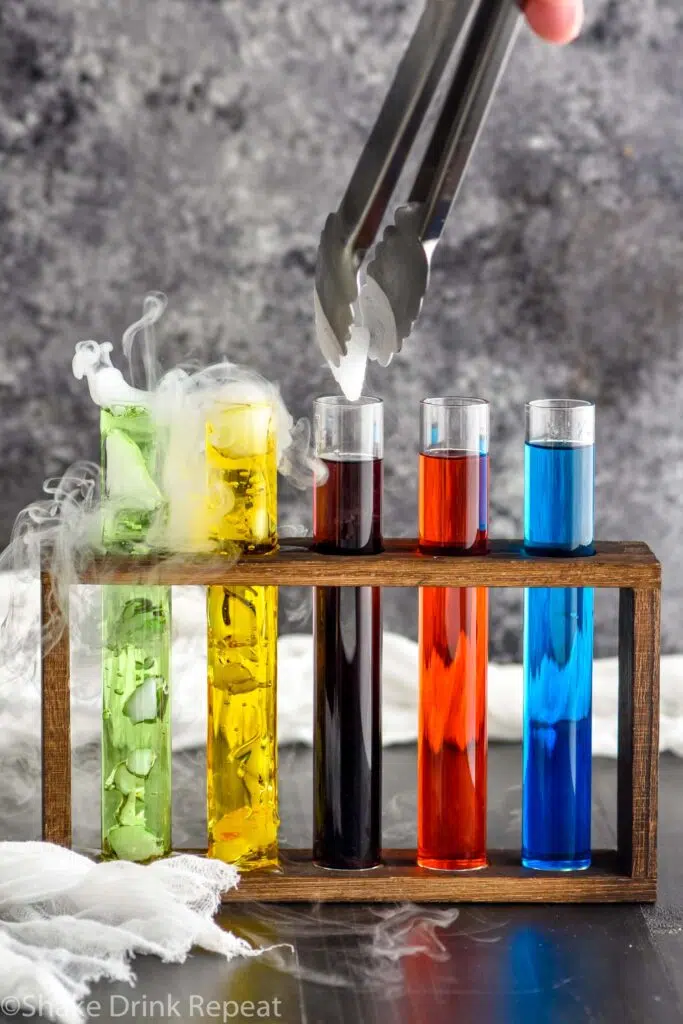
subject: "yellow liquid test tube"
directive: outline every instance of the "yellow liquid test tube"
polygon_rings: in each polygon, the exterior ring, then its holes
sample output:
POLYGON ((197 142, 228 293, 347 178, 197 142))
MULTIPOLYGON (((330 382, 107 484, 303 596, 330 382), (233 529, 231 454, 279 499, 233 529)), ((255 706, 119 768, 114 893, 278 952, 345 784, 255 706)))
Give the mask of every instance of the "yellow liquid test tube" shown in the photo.
MULTIPOLYGON (((207 795, 209 856, 235 864, 241 870, 278 864, 277 742, 276 723, 277 634, 277 587, 208 587, 208 694, 207 795)), ((222 405, 211 412, 206 426, 207 498, 208 531, 214 547, 231 554, 237 545, 243 552, 267 554, 277 549, 277 461, 274 411, 270 403, 222 405)))

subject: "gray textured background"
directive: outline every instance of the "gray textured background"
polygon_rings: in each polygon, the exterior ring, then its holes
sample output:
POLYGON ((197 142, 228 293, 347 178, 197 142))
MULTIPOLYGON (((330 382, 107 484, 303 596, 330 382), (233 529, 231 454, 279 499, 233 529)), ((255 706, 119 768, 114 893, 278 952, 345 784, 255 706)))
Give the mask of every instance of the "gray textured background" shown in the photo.
MULTIPOLYGON (((277 381, 296 415, 308 413, 313 396, 333 386, 312 344, 311 273, 324 214, 336 206, 419 9, 416 0, 128 0, 2 0, 0 7, 0 390, 2 491, 0 495, 0 531, 5 539, 18 508, 38 496, 42 479, 79 457, 96 455, 96 411, 69 372, 73 343, 85 337, 117 341, 149 288, 167 291, 171 305, 165 324, 166 365, 189 355, 243 359, 277 381)), ((525 399, 556 393, 592 398, 599 404, 598 531, 602 537, 646 539, 665 560, 665 644, 675 650, 683 595, 681 456, 683 236, 683 19, 679 0, 592 0, 583 38, 564 51, 549 47, 523 33, 435 264, 431 291, 419 329, 405 354, 386 371, 372 370, 369 387, 387 399, 387 533, 415 529, 415 449, 418 399, 428 393, 476 393, 492 401, 492 530, 497 536, 519 534, 522 493, 522 409, 525 399)), ((500 658, 519 654, 519 594, 505 591, 494 598, 494 653, 500 658)), ((400 593, 388 606, 388 623, 414 633, 414 595, 400 593)), ((598 650, 613 650, 613 600, 600 604, 598 650)))

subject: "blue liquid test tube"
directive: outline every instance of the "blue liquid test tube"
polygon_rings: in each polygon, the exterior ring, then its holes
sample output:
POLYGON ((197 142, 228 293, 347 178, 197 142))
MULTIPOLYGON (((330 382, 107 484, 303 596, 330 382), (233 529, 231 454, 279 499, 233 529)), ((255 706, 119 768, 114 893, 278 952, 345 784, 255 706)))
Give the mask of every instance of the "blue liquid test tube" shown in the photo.
MULTIPOLYGON (((530 588, 524 592, 524 703, 522 829, 522 862, 525 867, 544 870, 577 870, 589 867, 591 859, 591 726, 594 595, 592 588, 530 588)), ((559 399, 530 402, 526 407, 524 537, 526 551, 547 556, 579 556, 593 553, 594 527, 594 456, 595 410, 593 403, 559 399)))

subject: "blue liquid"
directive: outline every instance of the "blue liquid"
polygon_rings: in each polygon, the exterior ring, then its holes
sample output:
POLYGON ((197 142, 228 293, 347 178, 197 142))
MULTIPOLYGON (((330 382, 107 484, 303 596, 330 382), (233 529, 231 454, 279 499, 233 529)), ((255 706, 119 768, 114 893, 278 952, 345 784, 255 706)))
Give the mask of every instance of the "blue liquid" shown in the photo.
POLYGON ((591 787, 591 710, 593 631, 593 589, 533 589, 525 592, 525 629, 523 775, 522 861, 525 866, 555 870, 584 868, 590 865, 591 787))
MULTIPOLYGON (((552 870, 575 870, 590 866, 591 773, 591 716, 594 590, 583 588, 552 589, 535 588, 525 591, 523 787, 522 861, 525 867, 552 870)), ((593 550, 594 454, 593 446, 525 445, 525 547, 539 554, 587 554, 593 550)))
POLYGON ((593 553, 594 507, 594 447, 544 443, 546 444, 525 444, 525 487, 524 532, 526 549, 535 553, 586 555, 593 553))

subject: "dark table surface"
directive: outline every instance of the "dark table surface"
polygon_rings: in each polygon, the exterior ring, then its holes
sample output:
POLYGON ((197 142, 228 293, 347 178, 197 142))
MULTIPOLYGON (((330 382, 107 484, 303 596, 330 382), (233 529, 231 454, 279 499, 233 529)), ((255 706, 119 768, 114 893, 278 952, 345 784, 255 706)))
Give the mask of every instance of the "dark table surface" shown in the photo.
MULTIPOLYGON (((606 906, 284 905, 249 904, 226 908, 219 917, 224 926, 260 945, 290 944, 256 959, 227 962, 197 951, 184 965, 165 965, 149 957, 136 960, 137 986, 99 984, 93 991, 92 1019, 105 1022, 137 1019, 172 1020, 284 1021, 288 1024, 382 1024, 395 1021, 407 1024, 523 1024, 575 1024, 579 1022, 662 1024, 683 1020, 683 814, 679 797, 683 783, 683 761, 666 755, 661 759, 659 901, 656 907, 606 906)), ((489 845, 519 847, 520 749, 515 745, 490 746, 489 779, 489 845)), ((415 747, 408 746, 385 751, 383 837, 386 846, 415 845, 415 747)), ((290 747, 281 752, 282 845, 307 846, 311 839, 311 751, 290 747)), ((174 758, 176 843, 201 845, 205 827, 202 812, 203 755, 187 752, 174 758)), ((594 761, 593 840, 595 846, 615 846, 616 763, 598 758, 594 761)), ((98 774, 90 770, 89 755, 79 754, 75 784, 78 805, 98 774)), ((76 815, 76 840, 82 846, 94 845, 93 823, 80 822, 76 815)))

